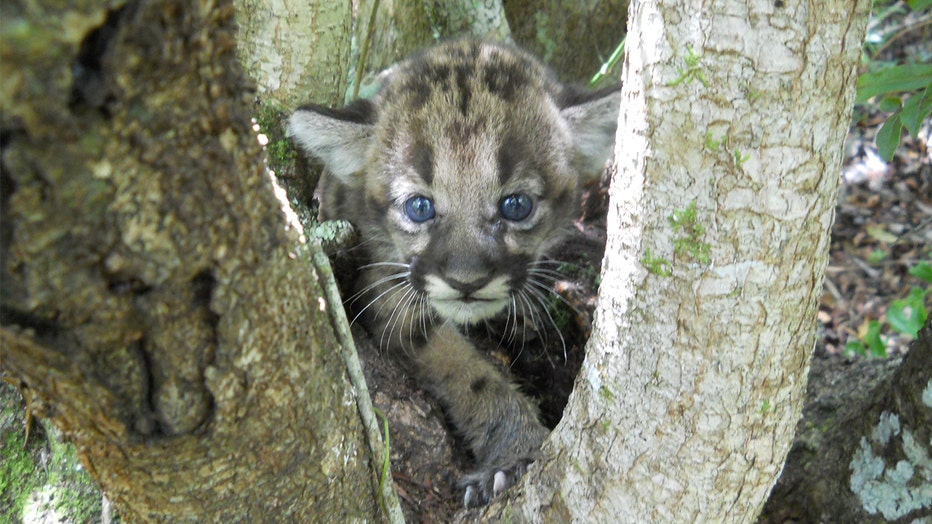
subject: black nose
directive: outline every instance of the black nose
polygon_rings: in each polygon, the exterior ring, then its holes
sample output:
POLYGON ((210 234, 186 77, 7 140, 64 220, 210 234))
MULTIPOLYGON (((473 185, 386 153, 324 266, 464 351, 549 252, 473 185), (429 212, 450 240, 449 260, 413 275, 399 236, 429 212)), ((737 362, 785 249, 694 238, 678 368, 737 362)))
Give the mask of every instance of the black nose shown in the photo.
POLYGON ((479 290, 489 283, 491 279, 491 276, 481 276, 477 278, 469 281, 464 281, 446 277, 444 277, 444 281, 452 288, 467 296, 479 290))

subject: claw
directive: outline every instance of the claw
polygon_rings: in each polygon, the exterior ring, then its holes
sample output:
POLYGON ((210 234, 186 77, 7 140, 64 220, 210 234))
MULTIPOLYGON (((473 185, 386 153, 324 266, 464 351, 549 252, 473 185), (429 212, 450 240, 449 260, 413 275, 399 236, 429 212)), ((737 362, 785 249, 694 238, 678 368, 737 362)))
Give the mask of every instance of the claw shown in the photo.
POLYGON ((489 465, 464 477, 460 482, 460 486, 466 490, 463 500, 464 505, 467 509, 482 506, 489 503, 494 499, 510 488, 526 473, 528 466, 532 461, 532 457, 521 457, 508 462, 500 463, 496 465, 489 465))
POLYGON ((464 498, 464 507, 467 508, 478 506, 476 488, 471 485, 466 488, 464 498))
POLYGON ((493 481, 493 496, 497 497, 501 493, 507 489, 510 485, 506 473, 503 471, 499 471, 495 473, 493 481))

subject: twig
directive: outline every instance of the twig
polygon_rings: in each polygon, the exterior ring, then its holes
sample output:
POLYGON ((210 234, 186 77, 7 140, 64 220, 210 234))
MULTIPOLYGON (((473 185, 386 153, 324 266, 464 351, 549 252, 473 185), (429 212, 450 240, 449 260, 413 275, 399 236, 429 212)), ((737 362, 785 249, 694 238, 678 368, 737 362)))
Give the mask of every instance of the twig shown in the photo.
POLYGON ((357 99, 362 80, 370 46, 374 34, 376 18, 380 0, 374 0, 372 6, 368 23, 367 31, 357 65, 356 74, 356 80, 354 86, 352 99, 357 99))
POLYGON ((379 425, 358 357, 356 347, 335 281, 330 262, 320 245, 310 248, 313 263, 320 276, 320 281, 329 304, 328 310, 341 347, 348 374, 356 394, 357 407, 369 438, 370 448, 374 458, 374 463, 382 465, 381 488, 381 499, 389 521, 393 524, 403 524, 405 520, 394 486, 389 469, 388 452, 383 445, 379 425))

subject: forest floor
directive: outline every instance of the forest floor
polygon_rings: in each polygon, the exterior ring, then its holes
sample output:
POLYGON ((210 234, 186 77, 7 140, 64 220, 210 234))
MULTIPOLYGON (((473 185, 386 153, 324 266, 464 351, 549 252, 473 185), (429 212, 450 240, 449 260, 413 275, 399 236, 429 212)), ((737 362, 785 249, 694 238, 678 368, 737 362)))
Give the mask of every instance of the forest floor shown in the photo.
MULTIPOLYGON (((897 329, 904 313, 903 304, 913 304, 904 311, 916 315, 917 300, 929 311, 932 293, 919 296, 930 285, 908 272, 921 263, 932 263, 932 121, 925 119, 916 139, 905 133, 892 161, 886 163, 878 156, 875 139, 888 114, 880 111, 881 97, 877 96, 871 103, 856 105, 845 149, 844 167, 832 235, 829 265, 826 270, 825 287, 818 316, 820 330, 818 347, 831 354, 883 356, 902 352, 910 339, 897 329)), ((875 2, 875 13, 869 22, 862 72, 873 71, 890 64, 927 64, 932 62, 932 11, 907 9, 903 2, 875 2)))
MULTIPOLYGON (((818 317, 820 331, 819 344, 829 353, 853 354, 862 352, 857 341, 862 341, 868 353, 877 356, 901 352, 911 338, 894 329, 887 317, 892 305, 900 301, 909 302, 913 289, 925 290, 928 284, 907 272, 921 262, 932 263, 932 140, 932 125, 927 121, 917 140, 906 135, 891 164, 885 163, 877 155, 872 142, 878 126, 878 117, 866 116, 865 126, 855 126, 849 136, 848 147, 833 229, 829 264, 826 271, 825 286, 818 317), (877 321, 884 348, 872 343, 871 321, 877 321)), ((932 310, 932 292, 924 297, 926 311, 932 310)))

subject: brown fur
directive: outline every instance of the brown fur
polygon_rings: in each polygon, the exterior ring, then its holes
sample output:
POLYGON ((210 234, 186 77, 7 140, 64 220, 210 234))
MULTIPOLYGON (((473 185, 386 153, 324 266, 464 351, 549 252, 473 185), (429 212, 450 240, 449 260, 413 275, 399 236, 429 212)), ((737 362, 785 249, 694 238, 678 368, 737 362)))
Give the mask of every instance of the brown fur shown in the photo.
POLYGON ((508 46, 464 39, 429 49, 386 72, 379 92, 372 101, 359 101, 339 111, 313 106, 300 109, 290 118, 289 133, 306 152, 322 160, 328 168, 321 190, 323 216, 350 220, 359 230, 368 263, 362 267, 354 303, 358 315, 380 346, 399 356, 415 370, 422 383, 439 398, 478 461, 478 471, 464 479, 467 505, 483 503, 513 483, 531 462, 548 431, 539 423, 536 407, 455 328, 487 320, 497 315, 539 319, 545 314, 535 310, 545 306, 540 283, 548 278, 537 264, 561 240, 570 225, 581 184, 598 173, 608 156, 618 112, 618 90, 590 94, 562 87, 533 57, 508 46))

